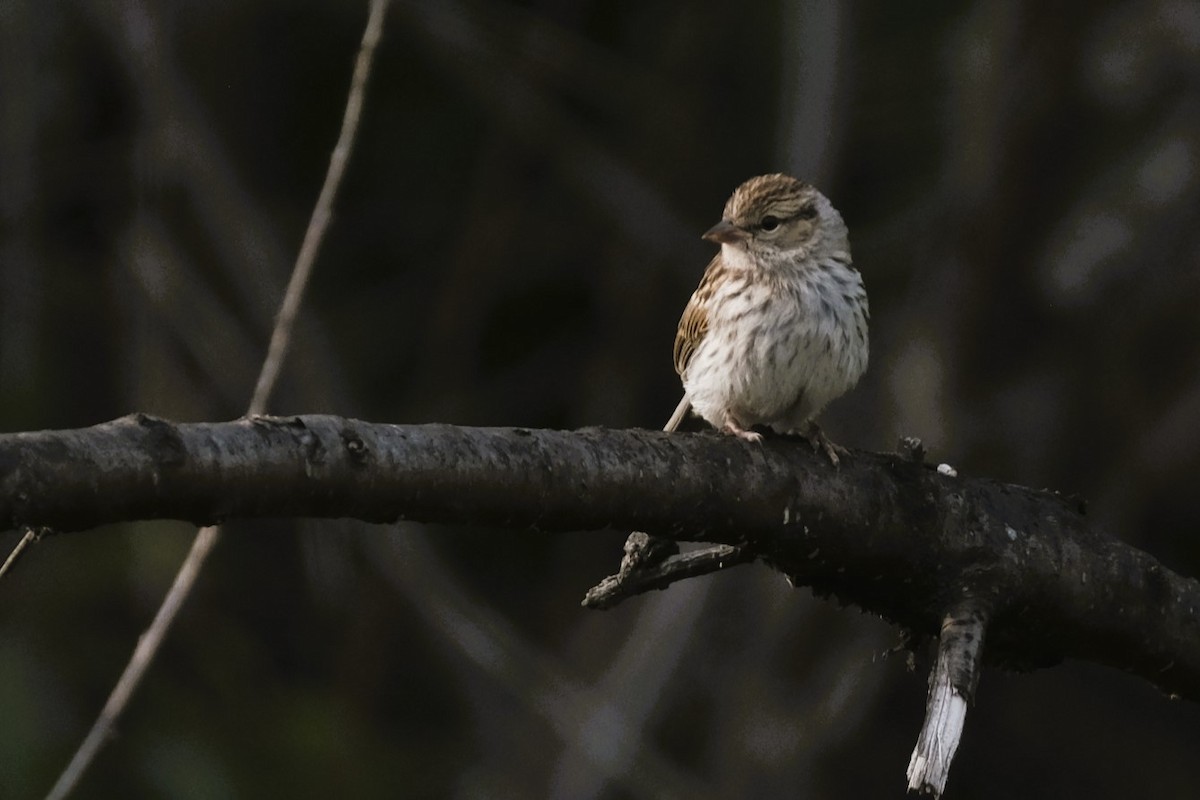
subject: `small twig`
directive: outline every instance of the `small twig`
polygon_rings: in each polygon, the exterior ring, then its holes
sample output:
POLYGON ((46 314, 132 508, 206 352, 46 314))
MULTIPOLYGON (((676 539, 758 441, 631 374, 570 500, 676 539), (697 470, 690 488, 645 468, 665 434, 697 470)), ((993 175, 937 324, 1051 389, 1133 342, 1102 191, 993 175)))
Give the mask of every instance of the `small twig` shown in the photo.
MULTIPOLYGON (((633 587, 641 585, 640 574, 645 569, 649 578, 661 577, 653 569, 670 556, 678 554, 677 542, 652 536, 640 531, 633 531, 629 535, 624 546, 624 554, 618 573, 607 578, 587 593, 581 604, 585 607, 603 609, 616 604, 626 597, 646 591, 650 588, 664 588, 670 581, 660 586, 653 586, 637 591, 624 591, 622 584, 628 582, 633 587)), ((685 393, 662 430, 667 433, 675 432, 691 408, 689 397, 685 393)))
POLYGON ((274 388, 291 340, 294 323, 322 241, 331 217, 332 207, 346 169, 357 133, 366 87, 376 47, 380 39, 388 0, 372 0, 369 16, 357 57, 340 133, 331 156, 326 176, 313 211, 282 302, 268 348, 247 413, 253 415, 265 413, 268 399, 274 388))
MULTIPOLYGON (((333 151, 323 185, 309 221, 272 333, 268 349, 247 412, 250 416, 263 414, 290 344, 297 314, 331 215, 331 209, 347 165, 358 128, 366 85, 381 32, 388 0, 372 0, 368 19, 357 56, 339 137, 333 151)), ((170 589, 151 624, 140 639, 130 660, 89 733, 47 796, 47 800, 60 800, 71 792, 98 751, 111 734, 115 724, 157 653, 178 612, 189 595, 203 565, 220 537, 220 527, 210 526, 201 528, 170 589)))
POLYGON ((964 729, 966 713, 978 682, 987 615, 975 602, 967 601, 944 619, 939 639, 937 660, 930 675, 926 716, 907 770, 908 789, 940 797, 944 790, 952 762, 964 729))
POLYGON ((623 581, 634 573, 655 567, 671 557, 679 554, 679 547, 677 541, 652 536, 642 531, 634 531, 629 535, 623 548, 624 553, 617 577, 623 581))
MULTIPOLYGON (((661 590, 678 581, 718 571, 733 566, 753 561, 757 556, 747 547, 737 547, 729 545, 719 545, 679 555, 674 555, 658 562, 632 561, 629 556, 630 547, 628 541, 626 547, 627 554, 619 573, 606 578, 586 593, 581 605, 588 608, 602 610, 611 608, 627 598, 653 590, 661 590)), ((630 540, 638 534, 631 535, 630 540)))
POLYGON ((2 578, 11 570, 13 566, 29 546, 37 542, 48 530, 44 528, 40 528, 28 527, 22 537, 10 553, 0 568, 0 578, 2 578))
POLYGON ((898 443, 898 451, 902 457, 911 462, 920 464, 925 462, 926 450, 920 438, 910 436, 901 438, 898 443))
POLYGON ((93 726, 47 796, 47 800, 58 800, 67 796, 75 786, 101 747, 110 737, 115 724, 140 682, 188 595, 206 558, 219 537, 219 527, 205 527, 200 530, 168 593, 147 630, 140 638, 127 666, 118 680, 93 726))

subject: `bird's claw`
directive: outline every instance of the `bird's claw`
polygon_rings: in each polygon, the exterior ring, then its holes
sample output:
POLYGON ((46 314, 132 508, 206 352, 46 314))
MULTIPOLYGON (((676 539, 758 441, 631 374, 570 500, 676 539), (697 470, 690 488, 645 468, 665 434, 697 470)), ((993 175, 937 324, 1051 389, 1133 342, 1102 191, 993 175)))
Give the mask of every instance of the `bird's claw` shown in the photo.
POLYGON ((840 457, 849 454, 846 449, 830 441, 816 423, 810 423, 808 430, 801 435, 808 440, 815 452, 823 452, 836 469, 840 464, 840 457))
POLYGON ((763 439, 762 434, 751 430, 746 429, 736 422, 731 416, 727 416, 722 427, 723 431, 747 442, 760 443, 763 439))

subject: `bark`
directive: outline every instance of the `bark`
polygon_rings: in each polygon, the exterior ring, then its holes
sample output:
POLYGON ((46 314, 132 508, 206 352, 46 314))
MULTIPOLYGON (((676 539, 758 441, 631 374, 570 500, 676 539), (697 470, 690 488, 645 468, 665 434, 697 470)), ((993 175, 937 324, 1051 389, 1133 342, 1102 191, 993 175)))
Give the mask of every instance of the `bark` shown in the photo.
POLYGON ((938 636, 944 617, 966 597, 988 622, 985 661, 1027 670, 1073 656, 1135 672, 1171 694, 1200 700, 1200 583, 1167 570, 1154 557, 1091 529, 1077 500, 989 480, 948 475, 899 454, 850 451, 836 471, 804 443, 774 437, 757 446, 717 435, 593 429, 562 431, 374 424, 330 416, 258 417, 223 423, 176 424, 141 414, 86 429, 0 435, 0 526, 81 530, 128 519, 175 518, 205 524, 250 517, 351 517, 371 522, 414 520, 561 531, 632 528, 660 537, 728 545, 753 554, 818 594, 863 607, 917 635, 938 636))

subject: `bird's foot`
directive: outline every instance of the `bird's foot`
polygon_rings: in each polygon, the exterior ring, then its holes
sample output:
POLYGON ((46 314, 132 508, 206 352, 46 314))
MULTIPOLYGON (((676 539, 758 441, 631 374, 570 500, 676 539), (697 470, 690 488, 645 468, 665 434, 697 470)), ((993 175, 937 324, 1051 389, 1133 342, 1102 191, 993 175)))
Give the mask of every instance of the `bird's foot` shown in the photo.
POLYGON ((837 468, 840 463, 840 457, 849 454, 846 449, 830 441, 816 423, 809 421, 806 431, 800 434, 812 445, 814 452, 823 451, 833 466, 837 468))
POLYGON ((760 433, 743 428, 733 417, 732 415, 727 413, 722 428, 723 432, 733 435, 745 441, 758 443, 762 441, 763 437, 760 433))

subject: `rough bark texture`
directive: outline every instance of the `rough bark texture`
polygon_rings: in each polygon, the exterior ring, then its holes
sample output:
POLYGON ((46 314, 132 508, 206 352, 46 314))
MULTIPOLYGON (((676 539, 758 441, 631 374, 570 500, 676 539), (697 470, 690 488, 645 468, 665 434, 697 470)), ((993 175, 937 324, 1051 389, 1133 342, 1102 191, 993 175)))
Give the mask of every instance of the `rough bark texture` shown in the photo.
POLYGON ((377 523, 402 519, 561 531, 630 527, 673 539, 745 546, 802 585, 879 615, 917 634, 937 635, 945 610, 968 593, 990 614, 988 661, 1024 669, 1051 664, 1064 657, 1088 659, 1134 672, 1173 694, 1200 700, 1200 582, 1171 573, 1151 556, 1090 529, 1077 501, 984 479, 951 477, 897 455, 851 451, 838 471, 802 444, 775 437, 757 446, 715 435, 591 429, 574 432, 375 424, 329 416, 261 417, 225 423, 175 424, 141 414, 86 429, 0 435, 0 527, 43 526, 64 531, 133 519, 173 518, 208 524, 231 518, 279 516, 352 517, 377 523))

